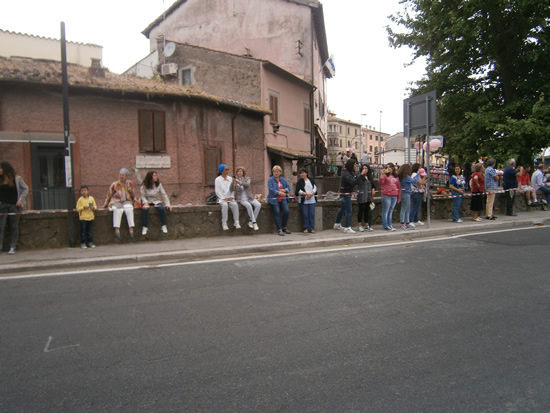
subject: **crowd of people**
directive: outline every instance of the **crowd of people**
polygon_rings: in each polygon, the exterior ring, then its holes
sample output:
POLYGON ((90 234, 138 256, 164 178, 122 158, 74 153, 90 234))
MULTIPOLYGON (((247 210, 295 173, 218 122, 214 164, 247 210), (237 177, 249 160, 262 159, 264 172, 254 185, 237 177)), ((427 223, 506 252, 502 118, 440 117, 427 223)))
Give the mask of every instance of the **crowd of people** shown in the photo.
MULTIPOLYGON (((361 163, 355 158, 341 153, 342 167, 340 174, 339 196, 342 202, 333 227, 349 234, 356 233, 351 224, 353 209, 352 198, 356 193, 358 206, 357 221, 357 232, 373 231, 374 201, 376 184, 380 187, 382 228, 387 231, 395 231, 393 224, 393 213, 397 203, 401 204, 399 221, 401 230, 411 230, 424 223, 419 220, 419 210, 428 193, 426 186, 427 174, 419 163, 398 166, 388 162, 376 183, 366 157, 361 163)), ((550 170, 545 170, 543 163, 538 163, 531 177, 529 164, 517 167, 514 159, 509 160, 505 169, 500 171, 495 170, 496 160, 491 158, 484 163, 480 162, 461 168, 451 159, 448 186, 452 200, 451 220, 455 223, 461 223, 460 211, 466 192, 471 191, 470 209, 473 221, 480 222, 483 209, 487 220, 496 220, 494 203, 500 180, 506 195, 506 216, 517 216, 513 210, 516 193, 524 194, 528 206, 541 206, 544 210, 550 201, 550 170), (536 191, 542 192, 543 197, 539 202, 536 191)), ((103 206, 111 211, 116 238, 120 238, 122 215, 126 216, 130 238, 134 236, 134 208, 136 204, 141 205, 142 223, 142 235, 147 235, 149 228, 148 212, 153 206, 159 213, 162 234, 168 232, 166 211, 171 211, 170 199, 163 187, 157 171, 149 171, 140 186, 140 198, 136 196, 129 170, 122 168, 116 181, 110 185, 103 206)), ((293 195, 289 184, 282 175, 282 168, 276 164, 267 183, 268 191, 267 202, 271 206, 278 235, 283 236, 291 234, 288 225, 290 200, 297 200, 302 216, 303 233, 315 234, 315 208, 318 196, 315 181, 306 168, 301 168, 293 195)), ((229 209, 232 215, 234 229, 241 229, 239 218, 239 203, 248 213, 248 226, 255 231, 259 230, 258 219, 262 203, 252 195, 250 178, 242 165, 235 170, 235 176, 231 176, 226 164, 220 164, 215 182, 215 193, 221 209, 221 224, 223 232, 229 230, 228 221, 229 209)), ((8 254, 14 254, 19 234, 19 220, 28 192, 28 187, 10 164, 0 161, 0 243, 3 242, 3 235, 6 223, 10 222, 11 236, 8 254)), ((76 207, 80 221, 80 248, 95 248, 92 231, 95 212, 98 207, 87 186, 82 185, 76 207)))

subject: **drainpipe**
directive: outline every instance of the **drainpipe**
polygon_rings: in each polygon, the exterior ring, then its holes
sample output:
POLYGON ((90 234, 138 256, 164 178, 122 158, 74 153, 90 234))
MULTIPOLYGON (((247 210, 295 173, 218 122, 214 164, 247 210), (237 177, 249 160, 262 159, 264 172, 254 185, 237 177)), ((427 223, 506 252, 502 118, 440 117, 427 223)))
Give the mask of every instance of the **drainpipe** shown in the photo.
MULTIPOLYGON (((310 93, 310 133, 311 151, 312 155, 317 156, 316 152, 315 137, 315 128, 314 121, 315 117, 314 113, 315 109, 314 103, 315 83, 314 54, 314 30, 315 24, 314 19, 313 12, 311 12, 311 70, 311 74, 312 78, 311 83, 313 87, 310 93)), ((316 175, 317 162, 315 157, 314 161, 313 170, 314 175, 316 175)))
POLYGON ((232 159, 233 171, 233 175, 235 174, 236 162, 236 152, 237 148, 236 141, 236 124, 235 122, 241 111, 240 107, 238 110, 232 118, 231 120, 232 130, 232 159))

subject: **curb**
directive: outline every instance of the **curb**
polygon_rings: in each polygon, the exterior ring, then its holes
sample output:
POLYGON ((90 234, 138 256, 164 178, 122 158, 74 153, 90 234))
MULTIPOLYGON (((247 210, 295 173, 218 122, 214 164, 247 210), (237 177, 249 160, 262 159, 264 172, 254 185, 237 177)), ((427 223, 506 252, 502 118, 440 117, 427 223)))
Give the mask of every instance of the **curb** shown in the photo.
MULTIPOLYGON (((36 271, 73 269, 85 267, 89 269, 96 267, 126 264, 144 265, 148 263, 186 261, 215 256, 219 258, 224 258, 254 253, 272 253, 278 251, 283 251, 344 245, 356 245, 368 243, 372 244, 399 241, 414 241, 420 239, 434 237, 460 235, 464 234, 518 228, 526 228, 535 225, 550 225, 550 218, 535 218, 512 221, 480 223, 474 226, 470 225, 450 224, 442 228, 417 227, 417 230, 407 231, 383 232, 379 230, 363 235, 343 235, 335 231, 333 236, 326 238, 318 239, 311 237, 306 240, 246 245, 240 246, 237 251, 234 246, 222 248, 168 251, 143 254, 132 254, 113 256, 85 258, 53 259, 41 262, 25 262, 0 266, 0 275, 12 275, 36 271)), ((323 231, 334 231, 330 228, 323 231)))

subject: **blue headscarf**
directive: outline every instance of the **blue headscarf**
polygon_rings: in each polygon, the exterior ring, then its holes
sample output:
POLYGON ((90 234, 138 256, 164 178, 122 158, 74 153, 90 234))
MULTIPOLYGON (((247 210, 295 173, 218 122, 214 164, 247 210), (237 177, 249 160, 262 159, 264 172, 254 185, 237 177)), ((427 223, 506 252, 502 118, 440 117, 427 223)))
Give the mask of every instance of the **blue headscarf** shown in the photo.
POLYGON ((224 164, 220 164, 218 170, 218 174, 221 175, 223 171, 226 167, 226 165, 224 164))

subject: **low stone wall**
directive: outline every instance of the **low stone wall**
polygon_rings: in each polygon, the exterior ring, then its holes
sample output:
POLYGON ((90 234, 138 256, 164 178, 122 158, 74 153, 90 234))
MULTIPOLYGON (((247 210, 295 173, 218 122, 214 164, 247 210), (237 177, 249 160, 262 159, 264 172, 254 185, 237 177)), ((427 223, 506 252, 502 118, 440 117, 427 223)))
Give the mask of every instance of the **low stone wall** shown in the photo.
MULTIPOLYGON (((241 230, 233 229, 232 217, 229 212, 229 231, 223 232, 221 226, 221 213, 219 205, 206 205, 204 206, 191 206, 175 207, 171 212, 167 212, 168 234, 161 233, 159 216, 156 210, 152 208, 149 213, 149 233, 145 236, 141 236, 141 210, 135 210, 135 238, 130 238, 125 216, 122 217, 121 240, 116 239, 112 225, 112 213, 104 210, 97 211, 93 226, 94 244, 99 245, 156 240, 172 240, 184 238, 209 237, 224 235, 253 235, 254 231, 247 226, 248 216, 245 209, 240 206, 240 216, 241 230)), ((70 219, 73 227, 72 232, 76 246, 80 245, 80 226, 77 214, 57 213, 40 211, 30 211, 21 216, 18 249, 32 249, 65 248, 70 246, 68 224, 70 219)), ((333 227, 340 205, 340 201, 327 201, 321 200, 317 203, 316 214, 316 226, 317 230, 328 229, 333 227)), ((452 198, 436 198, 431 201, 431 219, 450 219, 452 207, 452 198)), ((264 203, 258 221, 261 233, 276 233, 276 228, 273 219, 271 205, 264 203)), ((289 230, 294 231, 302 231, 301 216, 297 203, 290 203, 289 230)), ((376 207, 374 211, 375 225, 381 225, 381 210, 380 199, 375 199, 376 207)), ((460 217, 470 216, 470 198, 466 197, 461 208, 460 217)), ((517 195, 516 200, 516 211, 527 211, 525 197, 517 195)), ((505 207, 505 194, 497 194, 495 204, 503 214, 505 207)), ((9 225, 6 225, 4 233, 4 252, 7 248, 10 235, 9 225)), ((357 226, 357 202, 353 201, 352 225, 357 226)), ((399 221, 400 203, 394 211, 394 223, 399 221)), ((426 202, 421 207, 421 216, 426 217, 426 202)))

